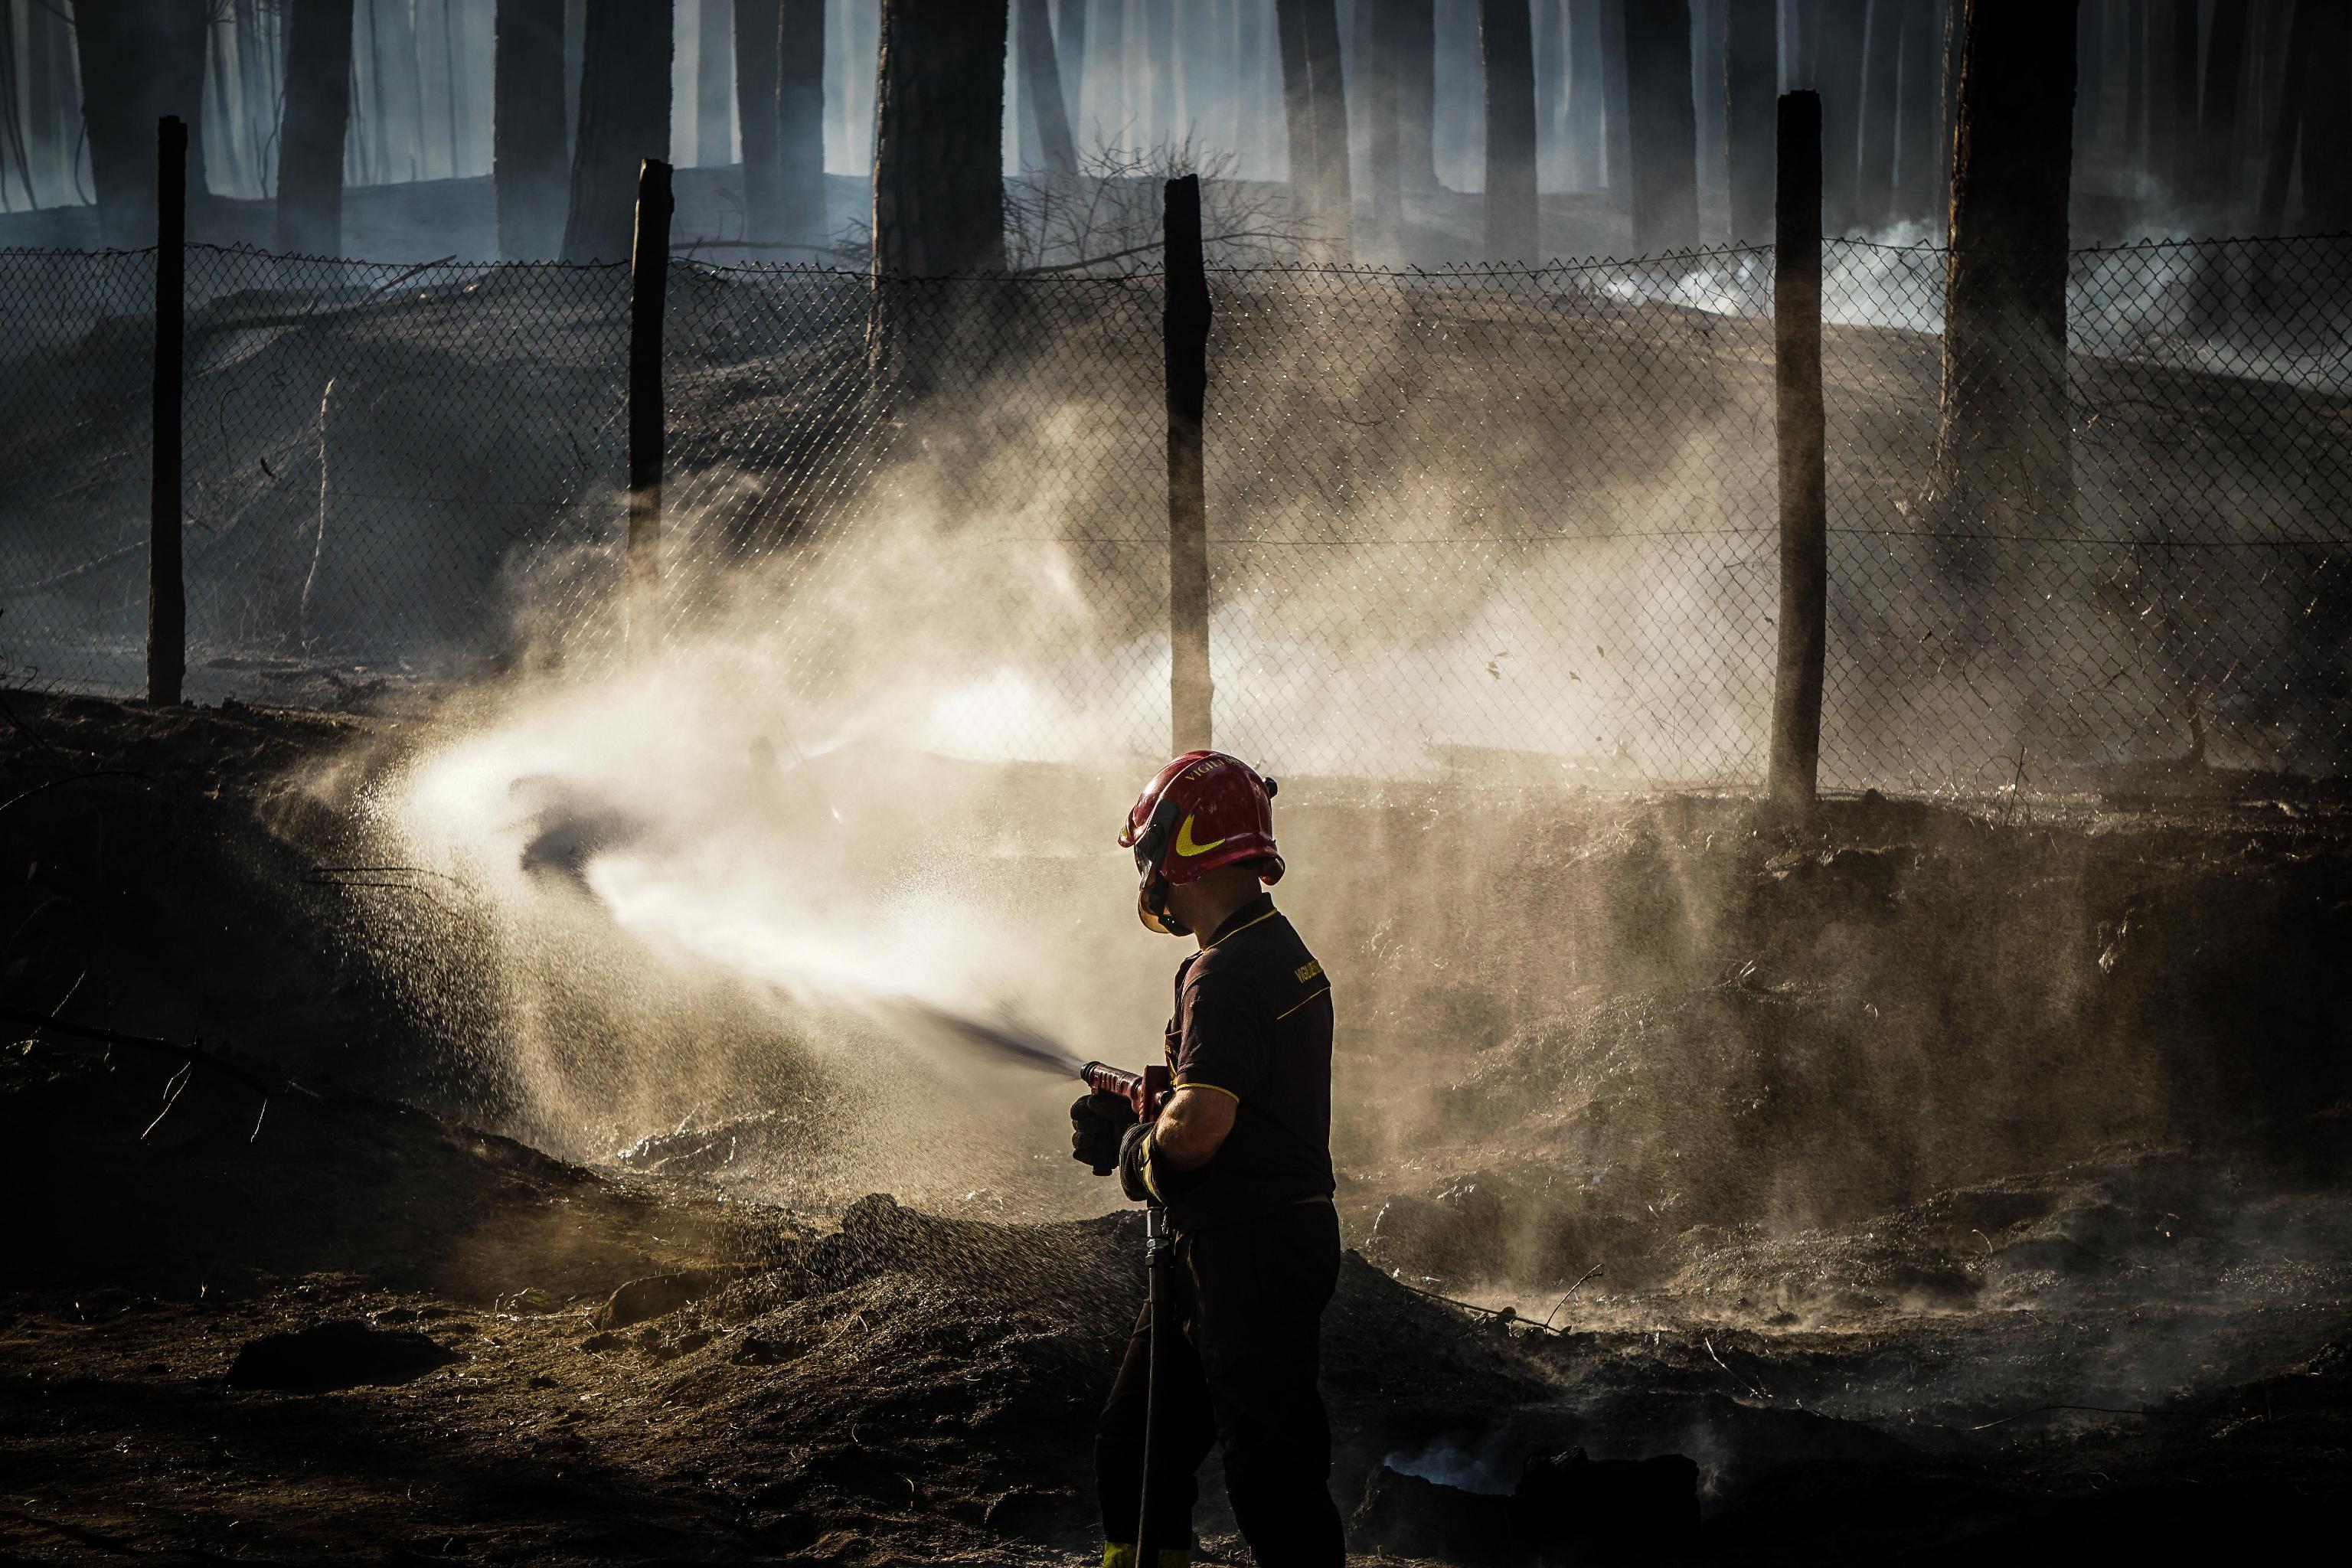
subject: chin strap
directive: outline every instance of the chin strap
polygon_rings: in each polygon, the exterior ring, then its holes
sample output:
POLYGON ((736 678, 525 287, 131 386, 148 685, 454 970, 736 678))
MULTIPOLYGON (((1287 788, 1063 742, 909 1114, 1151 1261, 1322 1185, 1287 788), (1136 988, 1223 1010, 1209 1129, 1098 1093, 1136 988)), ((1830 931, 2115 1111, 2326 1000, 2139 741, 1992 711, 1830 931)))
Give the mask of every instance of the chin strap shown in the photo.
POLYGON ((1168 900, 1170 885, 1163 877, 1154 875, 1148 878, 1139 890, 1138 907, 1139 918, 1146 928, 1159 933, 1179 937, 1192 934, 1192 928, 1175 916, 1168 900))

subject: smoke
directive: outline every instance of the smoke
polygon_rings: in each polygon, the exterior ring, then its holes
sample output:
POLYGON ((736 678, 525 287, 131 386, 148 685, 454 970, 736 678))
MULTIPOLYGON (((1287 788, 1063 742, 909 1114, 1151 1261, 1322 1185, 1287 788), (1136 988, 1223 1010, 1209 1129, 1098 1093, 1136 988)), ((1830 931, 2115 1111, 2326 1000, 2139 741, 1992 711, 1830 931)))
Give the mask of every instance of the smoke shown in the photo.
POLYGON ((1505 1426, 1477 1435, 1452 1434, 1440 1436, 1415 1448, 1391 1452, 1382 1461, 1391 1470, 1472 1492, 1491 1495, 1508 1495, 1513 1489, 1532 1442, 1528 1436, 1505 1426))

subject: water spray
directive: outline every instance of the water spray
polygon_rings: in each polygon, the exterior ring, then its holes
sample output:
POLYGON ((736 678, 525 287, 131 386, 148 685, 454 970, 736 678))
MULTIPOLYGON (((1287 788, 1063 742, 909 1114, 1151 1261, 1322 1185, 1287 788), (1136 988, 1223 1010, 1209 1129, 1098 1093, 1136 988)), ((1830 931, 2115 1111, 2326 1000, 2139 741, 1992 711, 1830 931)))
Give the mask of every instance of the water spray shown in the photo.
MULTIPOLYGON (((978 1047, 1018 1066, 1077 1078, 1094 1092, 1111 1095, 1129 1102, 1139 1121, 1155 1121, 1171 1089, 1171 1076, 1166 1066, 1153 1066, 1138 1074, 1096 1060, 1085 1060, 1048 1036, 1012 1020, 987 1021, 925 1002, 908 999, 888 1004, 887 1010, 908 1017, 936 1037, 978 1047)), ((1107 1167, 1095 1170, 1097 1176, 1110 1173, 1107 1167)))

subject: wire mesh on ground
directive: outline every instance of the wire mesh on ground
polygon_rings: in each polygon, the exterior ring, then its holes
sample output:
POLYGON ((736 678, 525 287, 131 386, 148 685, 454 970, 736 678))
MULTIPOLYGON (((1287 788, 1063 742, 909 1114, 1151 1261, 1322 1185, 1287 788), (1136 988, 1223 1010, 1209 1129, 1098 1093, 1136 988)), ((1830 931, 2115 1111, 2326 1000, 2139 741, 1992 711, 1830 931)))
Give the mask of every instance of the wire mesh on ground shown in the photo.
MULTIPOLYGON (((1770 253, 1734 249, 1631 262, 1400 273, 1325 268, 1213 270, 1207 460, 1217 740, 1284 770, 1622 788, 1753 786, 1767 753, 1778 606, 1770 253)), ((2347 760, 2346 425, 2352 392, 2352 240, 2342 237, 2083 251, 2072 259, 2063 408, 2017 411, 2059 458, 2014 470, 1939 448, 1945 253, 1836 240, 1823 255, 1832 571, 1823 784, 1963 794, 2078 788, 2189 762, 2335 775, 2347 760)), ((897 740, 983 754, 1053 758, 1150 753, 1166 743, 1169 597, 1160 282, 1153 275, 883 281, 835 269, 675 262, 667 296, 667 475, 659 622, 667 637, 755 648, 759 674, 826 725, 887 722, 897 740)), ((321 699, 341 686, 611 656, 622 634, 626 268, 338 262, 190 247, 185 441, 191 692, 321 699)), ((137 690, 143 636, 152 254, 0 253, 0 673, 13 680, 115 694, 137 690)))

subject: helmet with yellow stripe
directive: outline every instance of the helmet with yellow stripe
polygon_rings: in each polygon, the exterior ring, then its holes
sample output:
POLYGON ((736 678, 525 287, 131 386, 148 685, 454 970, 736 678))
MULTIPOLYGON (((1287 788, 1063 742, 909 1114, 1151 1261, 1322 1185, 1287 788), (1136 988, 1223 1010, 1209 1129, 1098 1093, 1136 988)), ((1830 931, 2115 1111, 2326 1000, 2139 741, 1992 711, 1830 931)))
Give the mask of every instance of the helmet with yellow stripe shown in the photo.
POLYGON ((1277 784, 1228 753, 1194 750, 1174 759, 1155 774, 1130 809, 1118 843, 1132 851, 1139 874, 1139 910, 1147 926, 1173 934, 1185 934, 1166 911, 1166 886, 1185 884, 1223 867, 1248 864, 1265 885, 1278 881, 1286 868, 1273 835, 1270 804, 1277 784))

